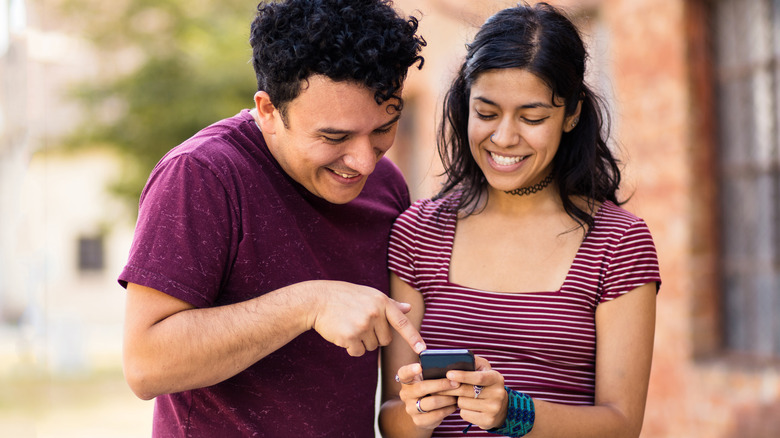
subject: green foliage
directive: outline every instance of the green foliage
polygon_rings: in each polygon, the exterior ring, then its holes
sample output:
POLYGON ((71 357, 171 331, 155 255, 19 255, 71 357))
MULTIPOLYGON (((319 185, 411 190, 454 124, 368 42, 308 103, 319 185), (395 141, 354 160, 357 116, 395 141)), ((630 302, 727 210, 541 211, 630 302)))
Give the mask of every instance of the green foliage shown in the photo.
POLYGON ((97 144, 118 151, 125 160, 124 175, 119 175, 114 187, 115 192, 135 205, 145 180, 152 168, 165 153, 206 126, 252 105, 256 84, 251 64, 251 48, 248 42, 250 25, 257 4, 243 0, 121 0, 109 2, 102 0, 64 0, 62 6, 67 18, 77 25, 98 48, 105 80, 80 84, 75 87, 71 95, 84 106, 86 123, 67 140, 70 147, 91 147, 97 144))

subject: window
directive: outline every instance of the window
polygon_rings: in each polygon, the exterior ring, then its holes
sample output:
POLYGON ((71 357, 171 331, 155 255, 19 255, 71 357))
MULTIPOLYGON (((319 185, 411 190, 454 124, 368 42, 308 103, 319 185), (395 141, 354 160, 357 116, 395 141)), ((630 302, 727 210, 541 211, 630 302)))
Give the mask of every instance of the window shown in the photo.
POLYGON ((80 272, 98 272, 103 270, 104 266, 104 255, 103 236, 97 236, 95 237, 81 237, 78 241, 78 267, 80 272))
POLYGON ((780 0, 713 0, 712 36, 715 57, 719 160, 721 256, 721 281, 725 347, 732 351, 760 357, 780 357, 780 260, 780 0))

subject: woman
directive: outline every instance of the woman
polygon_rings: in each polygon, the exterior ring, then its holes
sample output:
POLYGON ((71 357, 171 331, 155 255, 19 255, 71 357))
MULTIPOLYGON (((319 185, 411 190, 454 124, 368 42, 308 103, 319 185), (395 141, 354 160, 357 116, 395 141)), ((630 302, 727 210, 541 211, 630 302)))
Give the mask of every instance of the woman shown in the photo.
POLYGON ((546 4, 505 9, 489 19, 478 33, 446 98, 438 145, 448 179, 434 199, 418 201, 395 222, 390 247, 391 290, 394 299, 413 304, 408 316, 419 328, 429 348, 469 348, 477 354, 477 372, 449 371, 445 379, 423 380, 417 357, 401 338, 395 339, 383 354, 383 403, 380 413, 380 428, 386 437, 489 436, 488 432, 512 436, 575 437, 638 436, 642 425, 651 363, 655 318, 655 300, 660 278, 654 245, 646 223, 618 206, 619 168, 607 145, 598 98, 584 82, 586 52, 575 26, 556 9, 546 4))

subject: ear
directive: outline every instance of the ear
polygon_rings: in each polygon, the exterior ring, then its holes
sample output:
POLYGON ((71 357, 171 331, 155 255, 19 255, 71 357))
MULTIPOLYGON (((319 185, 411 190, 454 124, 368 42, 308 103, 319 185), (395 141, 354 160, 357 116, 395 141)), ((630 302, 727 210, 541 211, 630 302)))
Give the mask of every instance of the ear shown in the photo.
POLYGON ((582 103, 582 100, 579 100, 576 108, 573 114, 566 117, 564 121, 563 131, 567 133, 574 129, 579 122, 582 103))
POLYGON ((257 118, 262 132, 270 135, 275 134, 277 130, 277 124, 281 122, 277 109, 273 104, 267 92, 263 91, 258 91, 254 96, 255 105, 258 116, 257 118))

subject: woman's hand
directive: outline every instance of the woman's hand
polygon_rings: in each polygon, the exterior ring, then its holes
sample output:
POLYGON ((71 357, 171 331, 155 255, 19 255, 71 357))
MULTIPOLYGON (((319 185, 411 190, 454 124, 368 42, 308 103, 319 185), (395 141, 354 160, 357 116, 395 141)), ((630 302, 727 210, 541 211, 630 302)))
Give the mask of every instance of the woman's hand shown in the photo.
POLYGON ((461 384, 446 379, 422 380, 422 369, 419 363, 402 366, 398 371, 397 379, 401 384, 401 389, 399 393, 400 398, 404 403, 406 411, 417 427, 431 430, 438 426, 444 418, 453 413, 457 407, 457 395, 444 395, 443 391, 452 391, 458 388, 461 384))
POLYGON ((457 397, 457 405, 460 410, 460 415, 462 419, 483 429, 489 429, 502 425, 506 419, 508 398, 504 385, 504 378, 498 371, 494 371, 487 360, 479 356, 475 356, 476 371, 472 372, 451 370, 447 374, 447 381, 460 383, 458 388, 440 393, 437 397, 448 396, 457 397))

